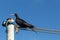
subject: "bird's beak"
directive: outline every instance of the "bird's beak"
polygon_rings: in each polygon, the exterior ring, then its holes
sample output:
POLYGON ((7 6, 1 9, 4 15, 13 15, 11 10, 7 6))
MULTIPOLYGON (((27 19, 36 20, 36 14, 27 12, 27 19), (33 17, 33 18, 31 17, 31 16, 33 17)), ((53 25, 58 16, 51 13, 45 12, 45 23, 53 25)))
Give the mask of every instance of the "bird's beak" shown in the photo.
POLYGON ((14 14, 10 14, 13 16, 14 16, 14 14))

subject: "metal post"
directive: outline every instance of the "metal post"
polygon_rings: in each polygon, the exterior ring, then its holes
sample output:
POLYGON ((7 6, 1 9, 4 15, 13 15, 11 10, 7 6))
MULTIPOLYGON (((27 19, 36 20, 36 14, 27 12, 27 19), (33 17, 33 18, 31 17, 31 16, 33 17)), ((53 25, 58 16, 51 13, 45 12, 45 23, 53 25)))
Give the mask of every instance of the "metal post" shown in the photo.
POLYGON ((14 26, 15 25, 11 24, 7 26, 7 30, 8 28, 7 33, 7 40, 14 40, 14 26))
POLYGON ((6 24, 7 25, 6 30, 6 37, 7 39, 5 40, 14 40, 14 26, 13 22, 14 24, 14 19, 12 18, 8 18, 6 24))

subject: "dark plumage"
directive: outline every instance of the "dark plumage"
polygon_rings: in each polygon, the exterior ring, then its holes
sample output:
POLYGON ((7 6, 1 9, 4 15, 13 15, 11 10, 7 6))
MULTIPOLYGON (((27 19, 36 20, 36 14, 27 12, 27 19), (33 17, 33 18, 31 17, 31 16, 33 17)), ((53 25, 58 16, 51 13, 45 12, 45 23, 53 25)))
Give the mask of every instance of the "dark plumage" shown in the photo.
POLYGON ((22 28, 28 28, 33 29, 34 27, 34 26, 28 23, 22 19, 18 17, 18 16, 15 12, 14 16, 17 18, 15 20, 18 25, 22 28))

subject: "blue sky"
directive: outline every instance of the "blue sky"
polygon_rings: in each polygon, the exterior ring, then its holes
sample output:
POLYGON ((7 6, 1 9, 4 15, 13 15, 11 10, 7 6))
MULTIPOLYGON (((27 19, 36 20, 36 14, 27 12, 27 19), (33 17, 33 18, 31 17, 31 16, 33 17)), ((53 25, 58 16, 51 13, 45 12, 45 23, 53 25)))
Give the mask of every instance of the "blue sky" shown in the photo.
MULTIPOLYGON (((18 13, 19 17, 23 19, 29 23, 37 27, 42 28, 53 29, 60 30, 60 0, 0 0, 0 23, 1 21, 0 26, 0 39, 2 40, 6 40, 6 38, 5 27, 4 29, 1 25, 2 21, 6 19, 7 18, 11 17, 16 18, 10 15, 11 14, 12 14, 16 12, 18 13)), ((55 34, 41 33, 37 33, 37 34, 33 32, 27 31, 22 31, 22 30, 18 33, 20 34, 16 34, 15 32, 15 40, 60 40, 60 33, 59 35, 55 34)))

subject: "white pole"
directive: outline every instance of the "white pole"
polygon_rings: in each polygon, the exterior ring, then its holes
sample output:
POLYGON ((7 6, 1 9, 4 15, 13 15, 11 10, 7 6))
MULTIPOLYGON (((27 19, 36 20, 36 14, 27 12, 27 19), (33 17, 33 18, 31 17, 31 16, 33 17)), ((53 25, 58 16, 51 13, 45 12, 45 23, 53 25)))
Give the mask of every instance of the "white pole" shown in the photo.
POLYGON ((9 24, 7 27, 7 40, 14 40, 14 25, 13 24, 9 24))

